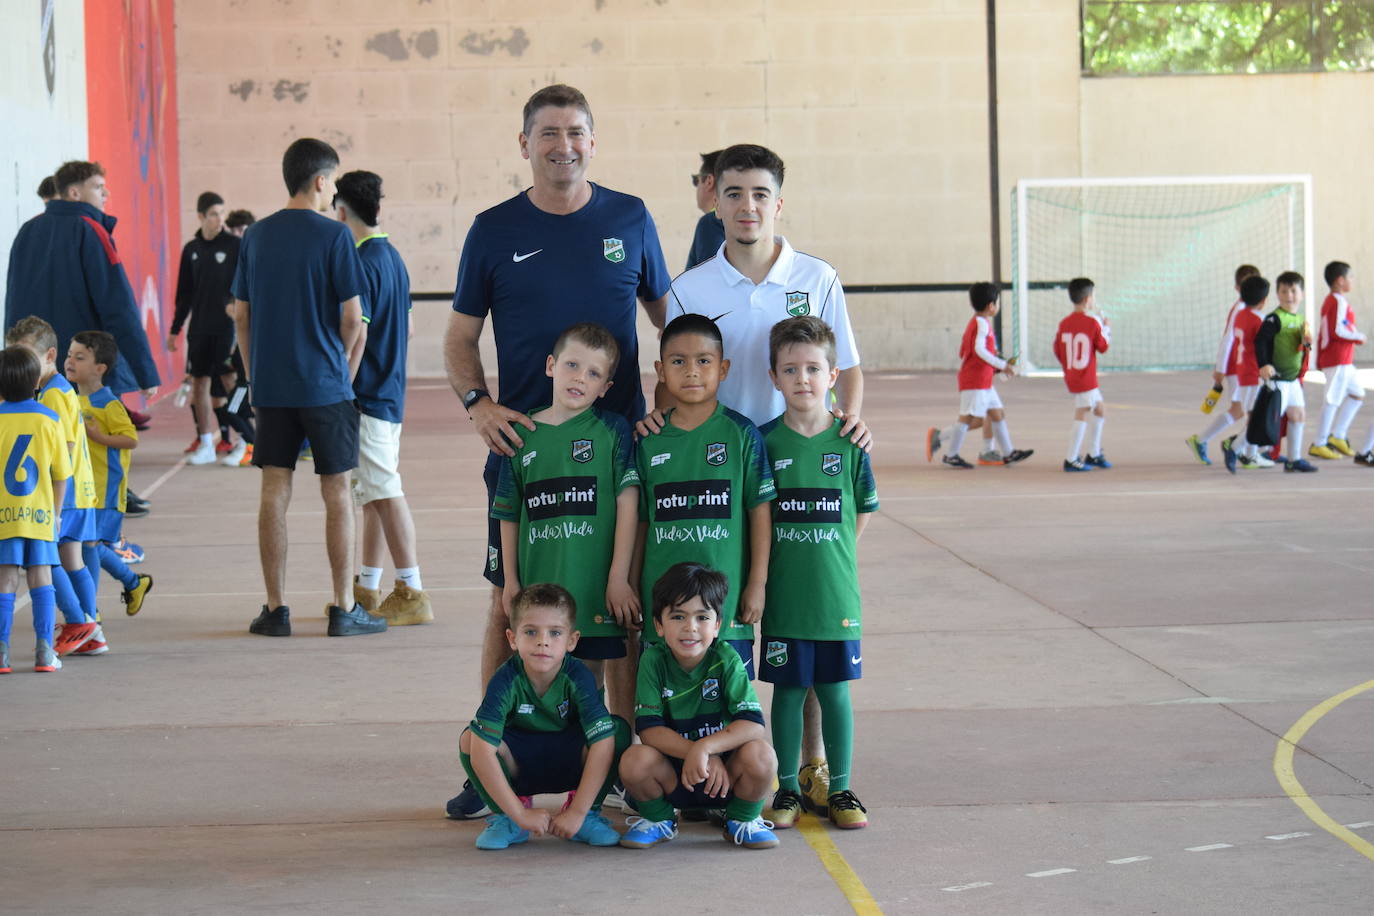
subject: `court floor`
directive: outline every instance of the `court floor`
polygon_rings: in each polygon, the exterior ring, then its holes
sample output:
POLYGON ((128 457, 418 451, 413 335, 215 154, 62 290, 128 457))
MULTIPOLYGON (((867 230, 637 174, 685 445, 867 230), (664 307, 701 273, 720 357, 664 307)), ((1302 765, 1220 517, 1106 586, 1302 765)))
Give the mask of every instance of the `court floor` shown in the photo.
MULTIPOLYGON (((301 465, 292 512, 289 584, 296 636, 272 641, 245 632, 262 599, 255 538, 257 471, 180 466, 190 420, 163 404, 135 457, 133 481, 154 503, 152 516, 127 523, 157 583, 138 618, 125 618, 110 580, 101 591, 110 654, 72 660, 55 676, 30 673, 28 611, 17 614, 14 674, 0 678, 0 909, 12 913, 447 912, 952 913, 1345 913, 1365 911, 1374 863, 1374 688, 1374 636, 1374 469, 1327 462, 1314 476, 1201 467, 1181 442, 1200 427, 1204 373, 1105 375, 1109 470, 1069 476, 1060 470, 1071 410, 1060 380, 1020 378, 1000 386, 1017 446, 1037 449, 1024 465, 959 472, 926 463, 918 447, 926 425, 948 423, 958 405, 951 374, 870 375, 866 416, 879 439, 874 462, 883 506, 859 546, 866 615, 864 680, 857 685, 855 788, 870 810, 871 827, 846 834, 812 823, 771 852, 738 851, 701 824, 654 851, 595 850, 547 838, 498 854, 472 847, 481 823, 447 822, 441 808, 461 782, 455 741, 476 706, 479 622, 486 606, 479 445, 453 395, 440 381, 413 383, 402 465, 420 536, 423 574, 439 615, 436 624, 346 640, 325 639, 322 510, 310 465, 301 465)), ((1374 417, 1357 417, 1354 439, 1374 417)))

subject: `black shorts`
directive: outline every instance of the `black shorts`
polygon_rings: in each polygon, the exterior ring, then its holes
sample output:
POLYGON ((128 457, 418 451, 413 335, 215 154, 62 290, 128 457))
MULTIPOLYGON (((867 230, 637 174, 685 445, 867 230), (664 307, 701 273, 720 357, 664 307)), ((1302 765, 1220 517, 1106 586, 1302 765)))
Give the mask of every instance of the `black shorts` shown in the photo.
POLYGON ((579 639, 577 646, 569 654, 581 660, 607 660, 627 657, 626 637, 606 636, 584 636, 579 639))
MULTIPOLYGON (((710 809, 723 808, 729 799, 734 797, 732 789, 724 796, 711 796, 704 791, 705 781, 690 789, 684 788, 681 783, 683 760, 666 756, 667 761, 673 768, 677 778, 674 789, 664 797, 669 803, 679 809, 710 809)), ((719 755, 723 763, 728 763, 733 751, 728 751, 719 755)))
MULTIPOLYGON (((502 739, 509 749, 516 764, 516 775, 511 781, 511 786, 516 795, 530 795, 567 792, 578 788, 583 770, 583 760, 587 747, 586 738, 580 728, 569 728, 558 732, 538 732, 514 729, 506 729, 502 739)), ((611 716, 615 729, 616 758, 631 741, 629 724, 618 716, 611 716)), ((473 741, 482 740, 471 735, 473 741)))
POLYGON ((490 509, 493 503, 499 479, 501 463, 508 460, 504 455, 489 452, 483 473, 483 479, 486 486, 487 498, 486 505, 487 511, 488 541, 486 555, 483 560, 482 575, 497 588, 504 588, 504 572, 501 547, 500 522, 490 516, 490 509))
POLYGON ((234 335, 197 335, 187 334, 187 365, 189 374, 195 377, 212 377, 233 372, 230 356, 235 340, 234 335))
POLYGON ((319 475, 330 475, 350 471, 358 465, 360 413, 352 400, 311 407, 256 407, 257 423, 256 438, 252 463, 258 467, 276 467, 294 470, 303 442, 308 439, 312 449, 315 472, 319 475))

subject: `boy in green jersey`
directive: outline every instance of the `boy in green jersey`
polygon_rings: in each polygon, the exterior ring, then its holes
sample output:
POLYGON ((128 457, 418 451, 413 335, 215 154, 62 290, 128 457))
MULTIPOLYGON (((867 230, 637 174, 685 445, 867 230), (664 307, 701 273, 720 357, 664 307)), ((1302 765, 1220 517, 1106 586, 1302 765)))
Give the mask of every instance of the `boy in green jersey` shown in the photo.
POLYGON ((650 597, 655 629, 662 642, 646 647, 639 668, 634 725, 642 743, 626 750, 619 773, 641 816, 626 820, 629 828, 619 843, 627 848, 646 848, 674 838, 677 832, 674 808, 717 808, 724 800, 724 838, 749 849, 774 848, 779 842, 761 813, 778 761, 765 738, 761 708, 738 652, 717 638, 721 628, 721 610, 730 590, 724 574, 694 562, 673 565, 655 584, 650 597))
MULTIPOLYGON (((610 385, 620 353, 613 335, 601 325, 582 322, 562 332, 547 360, 546 372, 553 380, 553 404, 530 414, 536 425, 513 456, 503 462, 490 516, 500 522, 503 554, 506 564, 503 598, 508 613, 522 582, 557 582, 573 594, 578 611, 576 627, 581 637, 571 652, 591 669, 599 689, 604 685, 604 659, 626 658, 626 627, 638 627, 641 614, 639 598, 629 579, 638 521, 639 483, 629 426, 622 416, 593 406, 610 385)), ((623 685, 611 691, 612 709, 628 716, 634 690, 632 672, 623 685)))
POLYGON ((779 828, 793 827, 804 805, 846 830, 867 826, 866 810, 849 787, 854 728, 848 681, 861 678, 860 610, 856 545, 869 517, 880 505, 868 454, 841 434, 842 422, 826 408, 827 394, 836 381, 835 339, 830 327, 814 316, 789 318, 775 325, 770 334, 770 376, 785 398, 785 413, 761 428, 775 476, 778 496, 772 505, 772 550, 762 631, 761 678, 774 684, 771 718, 778 763, 779 789, 765 815, 779 828), (799 788, 798 773, 802 742, 803 706, 808 690, 814 690, 821 708, 822 732, 829 768, 828 804, 819 805, 799 788))
POLYGON ((1264 319, 1255 339, 1255 353, 1261 379, 1274 381, 1281 398, 1282 409, 1287 419, 1287 458, 1284 463, 1285 472, 1314 472, 1319 470, 1301 456, 1305 416, 1305 402, 1301 378, 1312 343, 1312 336, 1302 312, 1303 278, 1297 272, 1287 271, 1276 278, 1279 306, 1264 319))
POLYGON ((595 846, 615 846, 621 838, 601 813, 602 802, 616 780, 618 759, 630 742, 629 724, 607 712, 589 670, 569 653, 578 643, 575 602, 566 589, 554 584, 535 584, 524 589, 512 602, 507 639, 516 654, 497 670, 470 725, 460 736, 461 762, 472 784, 492 813, 475 843, 480 850, 502 849, 546 833, 595 846), (575 791, 557 814, 529 806, 529 795, 575 791))
MULTIPOLYGON (((663 429, 639 442, 637 461, 641 486, 640 536, 642 564, 641 595, 646 601, 659 577, 686 557, 724 573, 730 589, 721 605, 720 638, 737 649, 752 679, 754 624, 763 613, 771 532, 769 503, 774 497, 774 483, 759 430, 744 416, 719 403, 715 394, 730 368, 723 356, 722 336, 714 321, 699 314, 684 314, 671 321, 661 334, 658 377, 677 404, 666 413, 663 429)), ((645 643, 656 641, 646 632, 645 643)))

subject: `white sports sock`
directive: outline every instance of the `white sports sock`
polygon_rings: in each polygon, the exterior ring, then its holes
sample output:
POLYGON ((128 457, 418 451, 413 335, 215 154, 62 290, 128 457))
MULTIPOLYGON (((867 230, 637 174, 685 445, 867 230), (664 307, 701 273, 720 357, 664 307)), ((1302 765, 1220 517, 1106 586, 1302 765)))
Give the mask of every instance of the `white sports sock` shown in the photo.
POLYGON ((214 437, 213 433, 205 433, 199 435, 199 442, 202 447, 212 447, 214 442, 214 437))
POLYGON ((1289 461, 1296 461, 1302 457, 1302 442, 1305 424, 1300 422, 1296 423, 1290 420, 1287 429, 1288 442, 1287 455, 1289 461))
POLYGON ((1367 434, 1361 453, 1367 454, 1374 450, 1374 424, 1372 424, 1367 434))
POLYGON ((1086 421, 1076 420, 1072 425, 1069 449, 1066 455, 1066 461, 1073 462, 1079 460, 1082 454, 1081 449, 1087 426, 1086 421))
POLYGON ((1244 431, 1236 437, 1233 449, 1237 455, 1246 456, 1252 455, 1257 448, 1249 442, 1244 431))
POLYGON ((412 589, 419 591, 423 590, 421 580, 419 567, 399 568, 396 571, 396 577, 397 581, 402 582, 412 589))
POLYGON ((956 423, 951 429, 948 446, 945 449, 947 456, 956 456, 958 455, 968 431, 968 425, 964 423, 956 423))
POLYGON ((982 449, 984 453, 997 451, 994 447, 993 440, 990 434, 991 428, 985 419, 985 424, 983 430, 984 434, 982 442, 982 449))
POLYGON ((1363 400, 1347 397, 1340 407, 1332 432, 1333 437, 1347 439, 1349 428, 1355 415, 1362 406, 1363 400))
POLYGON ((1337 405, 1324 404, 1321 418, 1317 433, 1313 441, 1313 446, 1325 446, 1330 436, 1333 423, 1337 409, 1337 405))
POLYGON ((993 433, 1004 457, 1009 456, 1014 450, 1007 422, 1003 420, 993 422, 992 427, 993 433))
POLYGON ((1199 438, 1204 445, 1208 444, 1213 439, 1235 422, 1228 412, 1222 412, 1220 416, 1216 417, 1199 438))
POLYGON ((383 568, 378 567, 360 566, 358 581, 361 587, 373 590, 380 590, 383 568))
POLYGON ((1100 457, 1102 454, 1102 436, 1105 417, 1092 414, 1089 420, 1091 427, 1092 434, 1091 445, 1089 455, 1093 457, 1100 457))

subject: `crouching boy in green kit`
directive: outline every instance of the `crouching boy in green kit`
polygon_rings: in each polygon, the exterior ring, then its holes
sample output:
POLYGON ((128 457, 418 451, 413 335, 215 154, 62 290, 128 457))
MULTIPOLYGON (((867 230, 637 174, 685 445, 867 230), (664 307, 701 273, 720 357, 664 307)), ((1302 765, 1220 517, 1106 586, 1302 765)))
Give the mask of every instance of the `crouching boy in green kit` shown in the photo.
POLYGON ((496 671, 473 721, 460 737, 461 762, 474 788, 493 813, 475 843, 479 849, 502 849, 546 833, 595 846, 615 846, 620 836, 601 814, 601 803, 616 780, 618 759, 630 742, 628 723, 608 714, 588 668, 568 654, 578 642, 573 596, 556 584, 526 586, 513 600, 507 637, 516 654, 496 671), (558 813, 527 806, 529 795, 575 791, 558 813))

